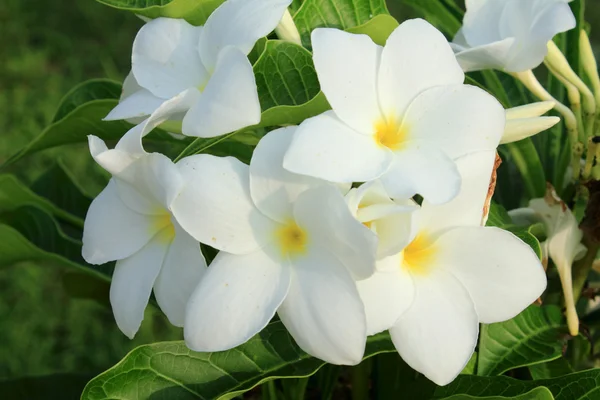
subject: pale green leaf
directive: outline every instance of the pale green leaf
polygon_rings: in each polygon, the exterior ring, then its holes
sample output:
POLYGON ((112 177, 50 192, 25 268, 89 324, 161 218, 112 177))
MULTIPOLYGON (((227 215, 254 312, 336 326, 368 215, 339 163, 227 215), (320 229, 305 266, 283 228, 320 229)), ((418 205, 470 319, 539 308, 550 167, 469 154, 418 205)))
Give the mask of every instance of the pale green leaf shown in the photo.
POLYGON ((365 34, 371 37, 374 42, 380 46, 384 46, 388 38, 391 34, 399 25, 398 21, 391 16, 386 14, 379 14, 364 24, 351 28, 346 29, 346 32, 358 34, 365 34))

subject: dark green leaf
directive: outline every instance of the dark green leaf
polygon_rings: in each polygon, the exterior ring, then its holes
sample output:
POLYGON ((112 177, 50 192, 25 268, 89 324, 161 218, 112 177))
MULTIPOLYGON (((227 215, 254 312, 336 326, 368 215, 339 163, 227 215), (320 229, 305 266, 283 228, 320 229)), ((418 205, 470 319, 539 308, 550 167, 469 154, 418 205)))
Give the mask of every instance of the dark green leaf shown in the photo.
POLYGON ((479 352, 477 370, 478 375, 487 376, 498 375, 515 368, 548 361, 561 357, 563 342, 561 338, 565 331, 563 318, 560 308, 553 306, 540 307, 532 305, 513 319, 503 322, 491 324, 482 324, 479 343, 479 352))
POLYGON ((404 0, 404 2, 420 12, 426 19, 443 32, 452 38, 461 26, 462 12, 456 5, 442 0, 404 0))
POLYGON ((86 383, 92 377, 88 374, 60 373, 51 375, 24 377, 10 380, 0 381, 0 392, 3 400, 46 400, 58 395, 61 400, 73 400, 78 399, 86 383))
POLYGON ((72 111, 78 107, 86 103, 94 100, 111 99, 119 99, 122 89, 121 83, 106 79, 92 79, 78 85, 65 95, 61 101, 53 119, 52 122, 57 122, 66 116, 72 111))
POLYGON ((533 379, 546 379, 555 378, 575 372, 571 366, 568 361, 563 356, 554 360, 538 364, 530 365, 529 370, 533 379))
POLYGON ((310 47, 310 37, 312 30, 318 27, 325 27, 336 28, 345 30, 351 28, 364 24, 377 15, 384 14, 389 14, 384 0, 304 0, 298 10, 293 17, 299 32, 301 36, 303 45, 310 47))
POLYGON ((557 378, 545 380, 523 381, 502 376, 488 377, 462 375, 449 385, 436 389, 433 399, 443 399, 456 394, 466 394, 474 396, 503 396, 507 397, 516 396, 527 393, 537 387, 544 387, 548 388, 556 400, 592 400, 600 397, 600 369, 590 370, 567 375, 557 378))
MULTIPOLYGON (((231 399, 264 382, 278 378, 295 378, 311 376, 326 363, 309 356, 297 347, 281 322, 277 321, 271 323, 260 333, 246 343, 232 350, 215 353, 198 353, 190 351, 183 342, 163 342, 138 347, 126 356, 119 364, 95 378, 87 385, 81 400, 119 399, 127 400, 155 398, 184 400, 189 399, 231 399)), ((395 350, 387 334, 380 334, 369 338, 366 351, 366 357, 395 350)))
POLYGON ((538 387, 526 393, 520 395, 507 397, 503 396, 488 396, 482 397, 478 396, 474 396, 463 394, 454 395, 443 399, 444 400, 475 400, 479 399, 492 400, 555 400, 550 390, 544 387, 538 387))
POLYGON ((166 17, 173 18, 182 18, 195 25, 203 25, 211 13, 225 0, 96 0, 101 3, 118 9, 125 10, 150 18, 166 17))

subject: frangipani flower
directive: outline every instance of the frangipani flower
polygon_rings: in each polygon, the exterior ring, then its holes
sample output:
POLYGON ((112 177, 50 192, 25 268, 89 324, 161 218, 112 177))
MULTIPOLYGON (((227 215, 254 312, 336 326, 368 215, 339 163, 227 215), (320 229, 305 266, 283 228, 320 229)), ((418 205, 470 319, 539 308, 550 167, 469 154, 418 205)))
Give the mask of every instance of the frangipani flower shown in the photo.
POLYGON ((381 259, 398 253, 407 245, 410 235, 411 213, 419 207, 413 200, 395 200, 390 198, 380 181, 376 180, 364 184, 357 188, 351 189, 346 196, 346 201, 354 217, 374 232, 378 237, 377 259, 381 259))
POLYGON ((452 201, 443 205, 434 205, 424 200, 420 209, 414 212, 410 244, 401 252, 378 262, 374 276, 356 283, 366 308, 368 334, 374 334, 388 328, 393 342, 405 362, 437 384, 444 385, 452 381, 462 370, 472 355, 477 342, 478 324, 498 322, 512 318, 537 299, 546 286, 545 272, 538 258, 531 248, 509 232, 497 228, 480 226, 496 154, 489 151, 471 154, 456 160, 463 182, 459 195, 452 201))
POLYGON ((505 131, 500 143, 504 144, 518 141, 537 134, 552 127, 560 122, 560 118, 555 116, 541 116, 554 107, 555 103, 552 101, 544 101, 511 108, 506 110, 506 122, 505 131))
POLYGON ((496 69, 508 72, 524 72, 540 65, 547 53, 547 43, 557 34, 574 28, 576 24, 575 18, 568 4, 572 0, 467 0, 465 14, 462 27, 453 40, 453 45, 457 59, 465 72, 486 69, 496 69))
POLYGON ((117 260, 110 289, 110 300, 117 325, 131 339, 139 329, 152 289, 160 307, 171 323, 177 326, 183 326, 187 300, 206 269, 206 264, 197 241, 185 232, 173 217, 171 210, 177 196, 185 185, 177 166, 162 154, 145 152, 141 145, 141 126, 137 126, 128 132, 113 150, 109 150, 100 138, 89 136, 90 151, 95 160, 113 176, 106 188, 94 199, 86 215, 83 237, 83 258, 92 265, 117 260))
POLYGON ((510 211, 510 215, 515 223, 524 223, 528 224, 542 221, 545 227, 547 239, 541 245, 546 257, 550 257, 557 268, 563 289, 565 300, 568 327, 571 334, 575 337, 579 331, 579 320, 573 295, 572 268, 573 262, 585 256, 587 249, 582 243, 583 234, 575 217, 566 204, 560 199, 552 186, 549 183, 545 197, 531 200, 528 208, 523 208, 510 211))
POLYGON ((260 122, 261 112, 253 70, 247 56, 257 40, 272 31, 277 25, 292 0, 227 0, 212 13, 204 26, 193 26, 182 19, 158 18, 149 22, 140 29, 133 44, 132 61, 132 72, 124 84, 124 95, 119 104, 106 118, 108 120, 148 117, 161 123, 169 119, 182 121, 182 133, 189 136, 210 137, 218 136, 260 122))
POLYGON ((179 219, 185 229, 198 240, 221 250, 210 266, 188 303, 184 332, 186 344, 195 351, 219 351, 229 349, 243 343, 262 330, 276 313, 302 349, 314 356, 334 364, 356 364, 361 361, 366 341, 366 325, 364 309, 353 279, 365 279, 373 273, 377 240, 371 231, 353 218, 338 188, 324 181, 289 173, 280 166, 296 127, 288 127, 269 132, 259 143, 255 150, 249 167, 230 157, 224 158, 192 156, 183 161, 185 175, 190 179, 187 187, 180 194, 175 216, 182 212, 194 214, 193 218, 179 219))
POLYGON ((443 35, 423 19, 403 22, 391 35, 383 49, 365 35, 356 35, 333 29, 315 29, 312 34, 315 67, 323 90, 333 110, 305 121, 301 125, 284 159, 284 167, 290 171, 336 182, 364 182, 379 178, 388 194, 395 198, 409 198, 418 192, 433 203, 443 203, 454 197, 460 188, 460 178, 453 161, 457 157, 475 151, 496 148, 504 131, 505 117, 503 108, 494 98, 479 88, 463 85, 464 75, 443 35))

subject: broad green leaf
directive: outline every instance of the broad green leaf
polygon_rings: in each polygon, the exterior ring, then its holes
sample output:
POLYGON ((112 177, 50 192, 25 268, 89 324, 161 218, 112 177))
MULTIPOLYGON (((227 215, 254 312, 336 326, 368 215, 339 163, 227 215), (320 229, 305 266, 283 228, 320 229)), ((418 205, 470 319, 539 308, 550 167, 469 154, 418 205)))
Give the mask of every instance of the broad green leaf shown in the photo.
POLYGON ((106 79, 92 79, 76 86, 63 97, 56 112, 52 122, 57 122, 66 116, 72 111, 78 107, 86 103, 94 100, 111 99, 119 99, 122 89, 121 83, 106 79))
POLYGON ((569 374, 575 372, 571 366, 568 361, 563 356, 554 360, 538 364, 531 365, 528 367, 530 372, 533 379, 547 379, 554 378, 569 374))
POLYGON ((503 396, 488 396, 482 397, 478 396, 474 396, 463 394, 454 395, 443 399, 444 400, 479 400, 477 399, 486 400, 555 400, 550 390, 544 387, 538 387, 526 393, 520 395, 507 397, 503 396))
POLYGON ((312 30, 318 27, 325 27, 336 28, 344 30, 364 24, 375 16, 382 14, 389 14, 384 0, 304 0, 299 8, 293 17, 301 37, 303 45, 310 47, 310 37, 312 30))
POLYGON ((405 363, 397 352, 378 355, 374 360, 373 384, 376 395, 375 400, 406 399, 430 399, 436 387, 437 386, 423 375, 415 371, 405 363))
POLYGON ((101 3, 118 9, 125 10, 150 18, 166 17, 173 18, 182 18, 194 25, 203 25, 211 13, 225 0, 96 0, 101 3))
MULTIPOLYGON (((270 323, 264 330, 244 344, 232 350, 214 353, 198 353, 190 351, 183 342, 167 342, 150 344, 136 348, 114 367, 95 378, 87 385, 82 395, 82 400, 120 399, 125 400, 137 400, 153 398, 185 400, 190 399, 232 399, 260 384, 277 378, 297 378, 310 376, 326 363, 308 355, 297 346, 280 321, 270 323)), ((380 334, 368 338, 366 357, 395 350, 387 334, 380 334)))
POLYGON ((535 225, 528 227, 524 227, 513 225, 512 220, 505 209, 493 200, 490 205, 490 210, 486 224, 486 226, 495 226, 509 231, 531 247, 536 253, 541 260, 542 256, 542 250, 539 241, 532 232, 532 229, 538 227, 535 225))
POLYGON ((512 224, 512 219, 508 214, 505 208, 493 201, 492 201, 490 205, 490 210, 488 216, 487 223, 486 221, 486 226, 493 226, 502 228, 508 225, 512 224))
POLYGON ((50 398, 55 394, 60 394, 60 399, 74 399, 78 398, 86 383, 92 377, 88 374, 60 373, 49 375, 22 377, 15 379, 0 381, 0 391, 3 400, 46 400, 50 398))
POLYGON ((489 377, 462 375, 450 384, 446 386, 437 388, 432 399, 444 399, 455 394, 465 394, 473 396, 503 396, 509 398, 527 393, 538 387, 546 387, 552 394, 555 400, 590 400, 600 398, 600 369, 593 369, 575 373, 552 379, 525 381, 502 376, 489 377))
POLYGON ((399 25, 398 21, 390 15, 384 14, 379 14, 364 24, 351 28, 345 30, 348 32, 358 34, 365 34, 371 37, 374 42, 380 46, 384 46, 388 38, 391 34, 399 25))
POLYGON ((561 356, 563 343, 561 336, 565 331, 563 318, 560 308, 556 306, 548 306, 540 307, 532 305, 513 319, 503 322, 491 324, 482 324, 480 335, 477 371, 477 375, 488 376, 498 375, 515 368, 540 363, 556 359, 561 356))
POLYGON ((451 2, 442 0, 404 0, 404 2, 423 14, 424 17, 435 26, 451 38, 454 36, 460 27, 463 13, 461 9, 451 2))

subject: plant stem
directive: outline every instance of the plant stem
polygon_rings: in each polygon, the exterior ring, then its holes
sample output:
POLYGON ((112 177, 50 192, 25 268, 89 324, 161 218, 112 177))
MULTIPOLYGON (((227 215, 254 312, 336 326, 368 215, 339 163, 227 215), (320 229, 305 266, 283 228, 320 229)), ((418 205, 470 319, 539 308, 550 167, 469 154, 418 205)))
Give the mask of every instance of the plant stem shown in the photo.
POLYGON ((589 239, 584 236, 583 243, 588 248, 586 255, 578 261, 573 264, 573 293, 574 301, 577 302, 585 285, 585 283, 588 277, 589 273, 596 258, 597 253, 600 248, 600 244, 589 239))
POLYGON ((369 400, 369 386, 371 367, 371 361, 372 360, 368 359, 363 361, 358 365, 352 368, 351 372, 352 376, 352 400, 369 400))

